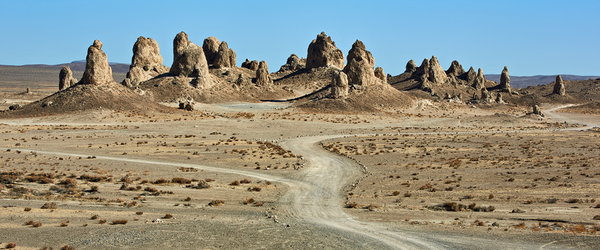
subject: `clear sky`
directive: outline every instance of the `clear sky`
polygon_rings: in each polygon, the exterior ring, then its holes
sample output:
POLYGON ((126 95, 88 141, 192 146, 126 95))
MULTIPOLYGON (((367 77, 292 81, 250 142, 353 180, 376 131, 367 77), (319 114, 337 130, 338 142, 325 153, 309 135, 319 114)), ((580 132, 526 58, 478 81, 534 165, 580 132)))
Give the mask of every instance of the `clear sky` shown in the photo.
POLYGON ((503 66, 508 65, 512 75, 560 74, 600 75, 600 0, 571 0, 437 1, 328 1, 324 0, 284 1, 171 1, 113 0, 91 1, 1 0, 0 5, 0 64, 18 65, 25 64, 55 64, 84 59, 87 48, 95 38, 103 41, 105 51, 112 62, 130 63, 132 46, 138 36, 152 37, 158 41, 167 67, 172 63, 172 38, 180 31, 185 31, 193 42, 201 45, 204 38, 212 35, 227 42, 237 53, 239 64, 246 58, 268 61, 271 71, 276 71, 292 52, 305 57, 308 44, 321 31, 328 32, 345 55, 356 39, 362 40, 373 54, 378 66, 382 66, 387 73, 396 74, 401 73, 409 59, 414 59, 419 65, 423 58, 436 55, 445 69, 456 58, 466 69, 470 66, 483 68, 486 73, 500 73, 503 66))

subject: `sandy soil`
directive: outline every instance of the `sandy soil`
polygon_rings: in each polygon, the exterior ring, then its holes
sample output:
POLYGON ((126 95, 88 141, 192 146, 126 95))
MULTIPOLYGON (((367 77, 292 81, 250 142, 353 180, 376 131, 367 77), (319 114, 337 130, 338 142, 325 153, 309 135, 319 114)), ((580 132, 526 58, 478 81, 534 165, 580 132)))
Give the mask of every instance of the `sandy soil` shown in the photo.
MULTIPOLYGON (((129 115, 108 111, 0 121, 1 175, 0 242, 16 242, 18 247, 30 248, 72 246, 78 248, 298 248, 437 249, 450 248, 473 249, 535 249, 594 248, 598 243, 597 203, 599 143, 597 130, 575 123, 574 115, 549 111, 545 118, 525 116, 526 110, 511 106, 480 108, 444 103, 418 103, 411 109, 381 114, 344 115, 311 113, 272 103, 197 105, 197 110, 184 115, 156 114, 129 115), (466 205, 469 211, 442 211, 430 208, 443 202, 456 202, 466 205), (467 206, 495 206, 492 212, 475 212, 467 206), (41 209, 44 203, 56 202, 56 208, 41 209), (550 198, 557 198, 556 203, 543 203, 550 198), (512 208, 526 211, 512 213, 512 208)), ((587 125, 594 125, 597 118, 587 116, 587 125)))

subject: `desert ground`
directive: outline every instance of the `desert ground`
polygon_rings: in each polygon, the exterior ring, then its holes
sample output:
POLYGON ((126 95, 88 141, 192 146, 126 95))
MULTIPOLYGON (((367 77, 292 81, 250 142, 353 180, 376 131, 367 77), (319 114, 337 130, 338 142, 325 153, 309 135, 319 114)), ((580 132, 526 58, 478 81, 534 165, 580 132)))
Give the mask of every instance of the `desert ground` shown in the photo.
POLYGON ((231 103, 227 104, 198 104, 197 110, 185 115, 158 114, 147 116, 101 111, 64 116, 2 120, 1 128, 2 212, 0 216, 0 242, 15 242, 25 248, 72 246, 78 248, 334 248, 355 247, 377 249, 390 247, 423 248, 587 248, 592 249, 599 241, 597 236, 600 201, 598 176, 600 144, 597 126, 600 116, 580 115, 546 107, 547 118, 541 119, 510 114, 519 111, 448 107, 453 111, 440 114, 438 106, 422 105, 399 115, 343 115, 311 113, 286 109, 286 103, 231 103))

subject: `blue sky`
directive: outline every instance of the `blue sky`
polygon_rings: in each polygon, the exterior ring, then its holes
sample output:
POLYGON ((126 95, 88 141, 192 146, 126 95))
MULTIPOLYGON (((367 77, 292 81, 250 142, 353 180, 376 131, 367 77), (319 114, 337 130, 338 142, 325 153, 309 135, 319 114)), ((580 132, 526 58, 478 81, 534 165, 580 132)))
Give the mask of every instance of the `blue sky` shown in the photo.
POLYGON ((95 38, 102 40, 110 61, 129 63, 132 55, 131 48, 138 36, 152 37, 158 41, 167 67, 172 63, 172 38, 180 31, 186 31, 193 42, 201 45, 204 38, 212 35, 228 42, 238 55, 238 64, 246 58, 268 61, 271 71, 277 70, 292 52, 305 57, 308 44, 321 31, 327 32, 345 54, 356 39, 362 40, 375 57, 377 66, 382 66, 387 73, 397 74, 402 72, 407 61, 412 58, 419 63, 424 58, 436 55, 445 69, 455 59, 466 67, 483 68, 486 73, 500 73, 503 66, 507 65, 513 75, 560 74, 600 75, 600 0, 563 1, 542 0, 518 1, 326 1, 139 1, 59 1, 1 0, 0 5, 0 64, 55 64, 84 59, 87 48, 95 38))

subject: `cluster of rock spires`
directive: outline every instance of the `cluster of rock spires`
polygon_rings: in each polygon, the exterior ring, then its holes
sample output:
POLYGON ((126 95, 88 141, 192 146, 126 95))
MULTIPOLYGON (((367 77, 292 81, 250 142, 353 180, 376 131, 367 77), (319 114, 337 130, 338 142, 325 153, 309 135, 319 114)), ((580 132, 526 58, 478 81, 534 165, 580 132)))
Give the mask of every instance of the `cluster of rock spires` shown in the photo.
MULTIPOLYGON (((236 68, 236 54, 227 44, 214 37, 204 39, 202 47, 191 42, 185 32, 179 32, 173 40, 173 62, 170 68, 164 65, 158 44, 153 38, 139 37, 133 47, 133 55, 129 71, 122 84, 135 89, 139 84, 154 78, 166 76, 174 77, 199 89, 208 89, 216 84, 216 78, 211 75, 210 68, 236 68)), ((304 69, 310 70, 325 67, 334 69, 331 80, 329 97, 335 99, 344 99, 354 91, 360 91, 375 85, 387 83, 389 78, 381 67, 375 67, 375 60, 362 41, 356 40, 346 57, 346 64, 344 64, 344 55, 331 38, 322 31, 308 46, 306 60, 294 54, 289 56, 285 64, 280 67, 279 72, 294 72, 304 69)), ((500 84, 492 88, 487 87, 493 84, 486 80, 482 68, 477 71, 471 66, 467 72, 458 61, 453 61, 447 71, 442 68, 437 57, 433 56, 429 59, 424 59, 419 67, 413 60, 407 62, 403 78, 417 81, 420 89, 431 92, 435 86, 445 84, 469 86, 475 89, 475 93, 481 93, 477 103, 503 103, 502 93, 497 92, 495 96, 487 90, 495 89, 512 94, 508 67, 503 68, 500 84)), ((106 54, 102 50, 102 43, 97 40, 89 47, 86 59, 86 68, 80 84, 100 84, 114 82, 106 54)), ((260 87, 273 85, 274 82, 268 68, 267 62, 247 59, 240 66, 255 72, 254 84, 260 87)), ((76 82, 70 69, 67 67, 62 69, 59 75, 59 90, 67 88, 76 82)), ((559 95, 565 95, 564 83, 558 75, 553 92, 559 95)), ((249 81, 240 72, 235 82, 238 86, 249 81)), ((446 93, 446 99, 461 101, 461 94, 452 96, 446 93)))
POLYGON ((236 53, 229 47, 226 41, 221 42, 215 37, 212 36, 205 39, 202 47, 204 51, 208 65, 213 68, 227 68, 236 66, 236 53))

